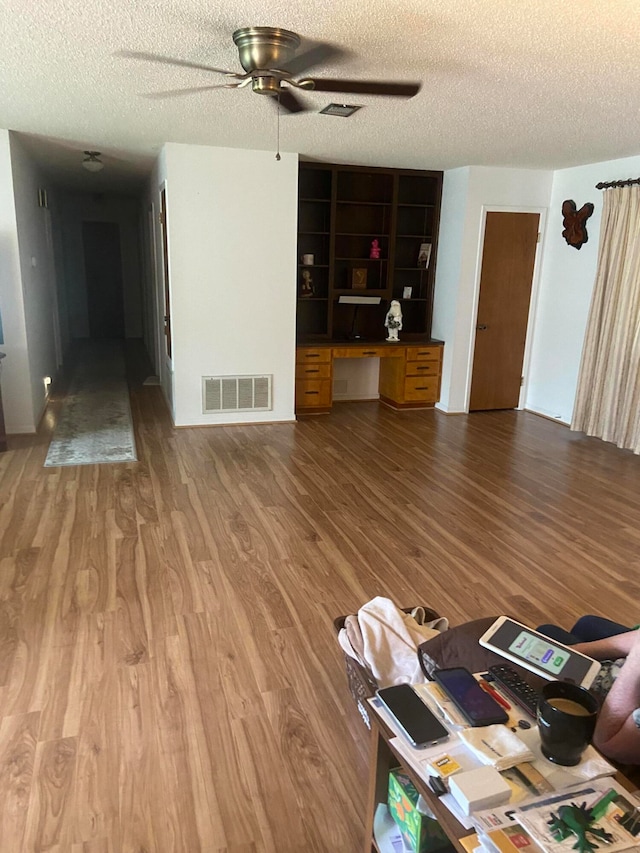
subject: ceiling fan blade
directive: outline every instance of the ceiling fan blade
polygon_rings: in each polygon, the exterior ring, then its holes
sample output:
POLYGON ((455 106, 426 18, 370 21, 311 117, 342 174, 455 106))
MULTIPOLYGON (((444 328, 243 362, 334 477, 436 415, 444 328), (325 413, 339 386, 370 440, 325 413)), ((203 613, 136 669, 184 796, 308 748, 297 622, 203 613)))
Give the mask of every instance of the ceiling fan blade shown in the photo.
MULTIPOLYGON (((292 114, 307 111, 307 107, 303 103, 293 92, 290 88, 282 88, 280 92, 279 101, 280 105, 288 112, 292 114)), ((278 99, 274 98, 274 102, 278 103, 278 99)))
POLYGON ((421 89, 421 83, 403 83, 388 81, 364 81, 318 78, 313 78, 313 91, 371 95, 375 95, 410 98, 416 95, 421 89))
POLYGON ((284 70, 294 77, 298 76, 312 67, 323 63, 329 60, 346 54, 346 51, 332 45, 323 43, 315 46, 295 57, 289 62, 285 64, 284 70))
POLYGON ((217 73, 235 77, 240 77, 245 76, 222 69, 195 63, 188 61, 151 53, 123 50, 117 53, 116 55, 131 59, 183 67, 217 73))
POLYGON ((195 87, 183 89, 177 89, 148 93, 147 93, 142 96, 151 99, 166 99, 174 97, 184 96, 216 89, 237 88, 239 84, 232 83, 226 84, 195 87))

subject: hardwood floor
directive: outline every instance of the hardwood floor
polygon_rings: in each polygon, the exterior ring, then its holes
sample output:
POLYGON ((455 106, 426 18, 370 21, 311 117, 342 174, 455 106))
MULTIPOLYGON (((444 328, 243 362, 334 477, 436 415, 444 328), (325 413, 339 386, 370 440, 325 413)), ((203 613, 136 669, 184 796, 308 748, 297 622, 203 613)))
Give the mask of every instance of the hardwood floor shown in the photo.
POLYGON ((69 468, 42 468, 58 404, 54 400, 38 437, 9 437, 10 451, 0 455, 0 846, 1 852, 110 853, 357 851, 362 845, 368 738, 350 696, 331 620, 381 593, 401 604, 428 603, 455 623, 505 611, 531 624, 550 619, 567 626, 582 612, 598 612, 634 625, 639 620, 640 458, 527 413, 503 412, 447 417, 436 412, 393 413, 375 404, 341 404, 331 415, 288 425, 172 430, 159 388, 135 383, 131 393, 140 462, 69 468))

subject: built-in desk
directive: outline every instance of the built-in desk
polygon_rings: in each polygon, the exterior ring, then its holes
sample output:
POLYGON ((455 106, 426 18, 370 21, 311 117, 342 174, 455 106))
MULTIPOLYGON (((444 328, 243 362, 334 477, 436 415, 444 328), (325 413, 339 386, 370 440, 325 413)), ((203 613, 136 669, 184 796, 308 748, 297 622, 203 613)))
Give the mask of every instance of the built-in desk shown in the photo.
POLYGON ((302 415, 327 413, 331 411, 332 401, 333 361, 337 358, 380 358, 379 386, 380 402, 396 410, 407 409, 432 408, 439 399, 442 365, 443 343, 439 341, 422 342, 377 342, 368 344, 360 342, 339 343, 335 342, 298 346, 296 360, 296 413, 302 415))

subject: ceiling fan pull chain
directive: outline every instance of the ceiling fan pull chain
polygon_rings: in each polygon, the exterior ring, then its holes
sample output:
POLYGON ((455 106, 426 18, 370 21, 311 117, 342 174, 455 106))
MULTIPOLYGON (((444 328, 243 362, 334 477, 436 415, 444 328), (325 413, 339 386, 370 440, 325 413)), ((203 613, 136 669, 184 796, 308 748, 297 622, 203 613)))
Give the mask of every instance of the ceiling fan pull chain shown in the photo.
POLYGON ((277 103, 277 150, 275 158, 277 162, 281 160, 280 151, 279 152, 280 146, 280 92, 278 92, 277 103))

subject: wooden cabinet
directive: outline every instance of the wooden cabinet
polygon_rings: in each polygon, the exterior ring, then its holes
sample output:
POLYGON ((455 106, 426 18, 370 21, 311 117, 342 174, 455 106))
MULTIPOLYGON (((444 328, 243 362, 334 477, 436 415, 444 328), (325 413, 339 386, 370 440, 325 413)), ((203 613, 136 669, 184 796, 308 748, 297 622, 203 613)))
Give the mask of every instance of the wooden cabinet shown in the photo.
POLYGON ((297 414, 318 414, 330 412, 332 397, 332 351, 330 347, 298 347, 296 355, 295 405, 297 414))
POLYGON ((317 340, 347 340, 357 335, 367 340, 381 340, 384 336, 384 319, 391 299, 399 299, 403 313, 402 338, 406 341, 430 338, 442 181, 442 172, 375 168, 301 162, 299 169, 298 268, 297 331, 299 343, 317 340), (339 296, 380 296, 380 305, 339 304, 339 296), (371 246, 376 240, 380 257, 371 257, 371 246), (429 256, 428 263, 423 259, 425 251, 429 256))
POLYGON ((370 709, 371 730, 370 762, 365 835, 363 850, 367 853, 378 853, 379 848, 374 835, 374 818, 378 804, 386 804, 388 799, 388 781, 390 769, 400 767, 408 775, 418 791, 425 799, 451 842, 451 848, 445 848, 440 853, 465 853, 465 847, 461 844, 459 839, 469 835, 471 831, 464 828, 433 792, 425 781, 409 767, 400 754, 395 752, 390 742, 394 734, 377 714, 374 709, 370 709))
POLYGON ((432 344, 428 346, 415 345, 404 347, 404 356, 403 360, 389 359, 381 360, 379 388, 381 402, 395 409, 422 408, 434 406, 439 399, 441 378, 443 345, 432 344))
POLYGON ((364 358, 380 358, 379 387, 380 401, 392 409, 431 408, 439 400, 442 364, 443 343, 432 342, 428 344, 351 344, 298 347, 296 359, 296 414, 317 414, 330 412, 332 403, 333 360, 337 358, 357 359, 364 358))

